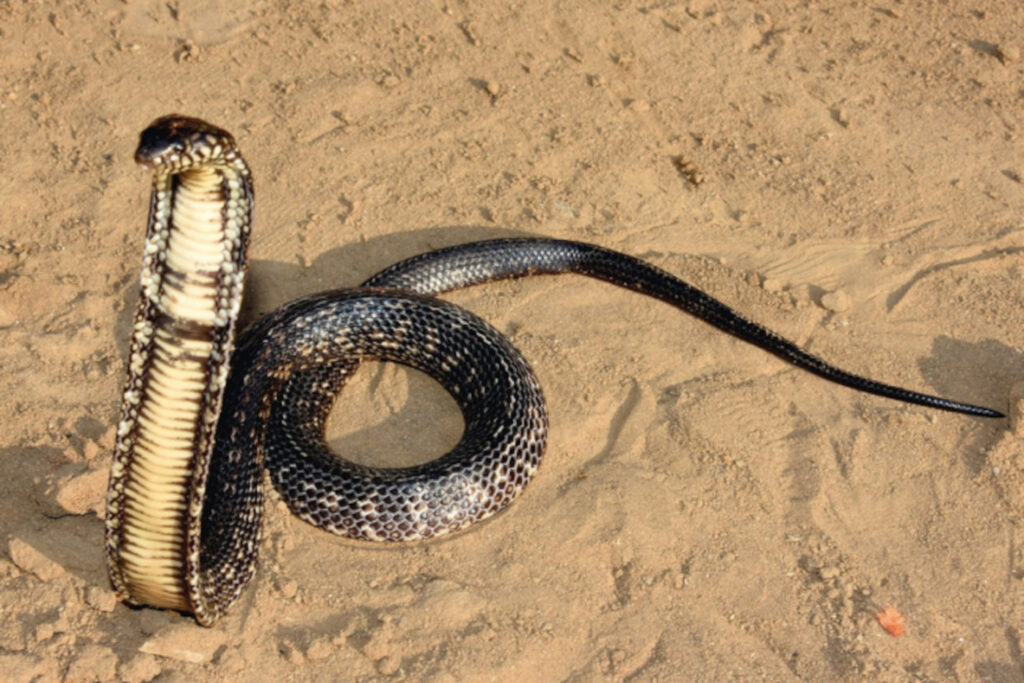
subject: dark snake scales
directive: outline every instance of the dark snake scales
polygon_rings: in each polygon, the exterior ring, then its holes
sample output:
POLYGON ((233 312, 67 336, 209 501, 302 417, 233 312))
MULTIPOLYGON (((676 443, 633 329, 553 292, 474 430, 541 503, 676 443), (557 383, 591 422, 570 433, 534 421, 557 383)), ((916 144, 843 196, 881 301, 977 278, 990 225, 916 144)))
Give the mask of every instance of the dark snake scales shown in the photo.
POLYGON ((155 173, 141 284, 108 497, 106 547, 112 583, 127 601, 193 612, 200 623, 213 624, 239 595, 254 572, 261 532, 263 466, 291 511, 316 526, 350 538, 380 541, 425 539, 460 530, 503 509, 520 493, 538 469, 546 442, 547 416, 541 390, 528 364, 501 334, 471 313, 432 296, 474 284, 538 274, 574 273, 589 276, 659 299, 829 381, 896 400, 983 417, 1002 417, 997 411, 906 390, 847 373, 807 353, 670 274, 630 256, 588 244, 552 239, 507 239, 471 243, 416 256, 375 275, 359 288, 304 297, 263 318, 233 343, 235 322, 241 298, 253 198, 249 170, 228 132, 196 119, 169 115, 144 130, 135 159, 155 173), (465 432, 454 450, 434 461, 414 467, 374 468, 354 464, 330 452, 323 439, 324 421, 347 378, 367 359, 392 361, 418 369, 438 381, 452 396, 463 413, 465 432))

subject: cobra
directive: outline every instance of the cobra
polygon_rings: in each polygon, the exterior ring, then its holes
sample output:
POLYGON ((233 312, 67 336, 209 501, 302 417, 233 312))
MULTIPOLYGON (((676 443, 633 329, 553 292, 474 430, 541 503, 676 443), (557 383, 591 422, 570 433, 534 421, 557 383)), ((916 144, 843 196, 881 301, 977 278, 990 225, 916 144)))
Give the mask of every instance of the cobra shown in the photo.
POLYGON ((1002 417, 1000 412, 883 384, 840 370, 754 323, 676 277, 632 257, 592 245, 552 239, 513 239, 478 242, 424 254, 394 265, 357 288, 304 297, 267 316, 234 341, 242 292, 253 205, 250 171, 230 133, 197 119, 175 115, 158 119, 142 133, 135 160, 155 173, 130 354, 108 493, 105 544, 111 583, 127 602, 191 612, 201 624, 210 625, 224 614, 254 574, 261 535, 263 466, 288 507, 302 519, 342 536, 374 541, 422 540, 458 531, 505 508, 538 470, 546 442, 547 416, 541 390, 528 364, 501 334, 469 312, 433 297, 437 294, 483 282, 538 274, 575 273, 590 276, 657 298, 834 383, 897 400, 982 417, 1002 417), (453 450, 437 460, 415 467, 375 468, 357 465, 330 452, 323 438, 324 421, 347 378, 368 358, 396 362, 424 371, 448 390, 464 415, 464 435, 453 450))

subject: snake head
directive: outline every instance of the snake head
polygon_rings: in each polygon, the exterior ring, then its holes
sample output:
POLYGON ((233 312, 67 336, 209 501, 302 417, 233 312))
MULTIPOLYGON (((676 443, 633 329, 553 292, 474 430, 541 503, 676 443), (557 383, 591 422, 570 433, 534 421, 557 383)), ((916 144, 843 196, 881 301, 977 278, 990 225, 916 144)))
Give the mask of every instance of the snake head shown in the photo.
POLYGON ((173 173, 177 173, 199 164, 215 165, 228 162, 237 152, 234 140, 230 133, 199 119, 174 114, 157 119, 141 133, 139 145, 135 154, 135 161, 145 168, 173 173))

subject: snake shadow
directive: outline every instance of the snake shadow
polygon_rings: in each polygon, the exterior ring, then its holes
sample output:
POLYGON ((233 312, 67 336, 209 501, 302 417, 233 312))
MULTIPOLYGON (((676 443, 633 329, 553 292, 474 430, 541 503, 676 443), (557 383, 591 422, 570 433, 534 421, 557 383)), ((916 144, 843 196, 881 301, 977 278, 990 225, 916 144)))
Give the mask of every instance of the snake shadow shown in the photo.
POLYGON ((246 286, 246 293, 240 316, 240 325, 243 329, 265 314, 294 299, 324 291, 356 287, 371 276, 387 267, 404 259, 440 248, 489 239, 516 237, 536 237, 540 235, 492 226, 442 226, 416 229, 390 234, 339 246, 321 254, 309 265, 269 260, 250 260, 246 286))

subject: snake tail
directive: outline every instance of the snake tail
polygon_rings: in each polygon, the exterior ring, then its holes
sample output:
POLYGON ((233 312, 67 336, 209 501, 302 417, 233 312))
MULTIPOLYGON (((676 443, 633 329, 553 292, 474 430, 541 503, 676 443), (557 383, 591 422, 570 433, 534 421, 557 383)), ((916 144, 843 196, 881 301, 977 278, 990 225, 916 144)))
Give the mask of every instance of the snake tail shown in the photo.
POLYGON ((591 244, 556 239, 515 238, 478 242, 450 247, 412 257, 391 266, 370 278, 363 286, 383 286, 433 295, 491 281, 543 274, 573 273, 604 281, 663 301, 731 335, 766 351, 797 367, 830 381, 859 391, 913 404, 980 417, 1001 418, 1005 415, 993 409, 922 393, 869 379, 841 369, 805 351, 786 339, 737 313, 729 307, 670 273, 634 257, 591 244))

